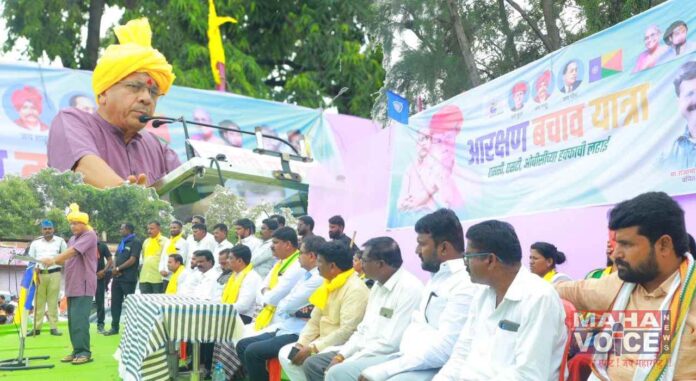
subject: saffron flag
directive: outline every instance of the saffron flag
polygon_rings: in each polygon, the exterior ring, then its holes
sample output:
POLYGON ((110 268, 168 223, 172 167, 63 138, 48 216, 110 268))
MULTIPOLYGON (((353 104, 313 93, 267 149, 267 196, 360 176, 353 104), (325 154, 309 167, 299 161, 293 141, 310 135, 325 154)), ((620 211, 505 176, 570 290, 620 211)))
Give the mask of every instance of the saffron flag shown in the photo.
POLYGON ((219 85, 221 81, 217 66, 218 63, 225 64, 225 56, 219 27, 228 22, 237 23, 237 19, 230 17, 219 17, 216 12, 215 5, 213 0, 209 0, 208 30, 207 33, 209 41, 210 61, 215 83, 219 85))
POLYGON ((30 263, 27 267, 23 276, 20 286, 18 302, 18 308, 16 313, 14 323, 21 323, 25 311, 32 310, 37 281, 37 278, 35 268, 35 263, 30 263))

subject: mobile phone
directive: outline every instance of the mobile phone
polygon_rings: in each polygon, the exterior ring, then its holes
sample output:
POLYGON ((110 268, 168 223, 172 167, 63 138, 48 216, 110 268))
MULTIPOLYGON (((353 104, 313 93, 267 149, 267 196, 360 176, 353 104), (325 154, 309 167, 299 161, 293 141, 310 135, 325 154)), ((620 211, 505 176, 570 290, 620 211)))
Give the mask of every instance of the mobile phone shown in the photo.
POLYGON ((299 351, 299 348, 297 347, 293 347, 290 351, 288 355, 288 359, 292 361, 299 351))

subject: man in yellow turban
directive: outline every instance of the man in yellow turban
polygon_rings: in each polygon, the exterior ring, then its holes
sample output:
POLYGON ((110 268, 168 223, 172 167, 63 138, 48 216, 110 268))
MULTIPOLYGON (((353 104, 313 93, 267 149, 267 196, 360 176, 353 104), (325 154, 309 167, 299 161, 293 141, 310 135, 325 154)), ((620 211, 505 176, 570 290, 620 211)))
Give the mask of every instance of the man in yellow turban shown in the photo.
POLYGON ((99 60, 93 74, 93 88, 97 103, 97 112, 92 114, 73 108, 60 111, 53 121, 49 132, 48 149, 48 165, 59 170, 73 170, 84 174, 85 182, 100 188, 117 186, 126 182, 150 185, 180 165, 179 159, 173 150, 158 140, 154 134, 143 130, 146 124, 140 121, 140 117, 153 115, 157 101, 170 90, 175 77, 171 66, 163 55, 151 46, 152 33, 147 19, 140 18, 114 29, 120 44, 110 45, 99 60))
POLYGON ((61 361, 79 365, 92 361, 90 348, 89 319, 92 302, 97 286, 97 278, 96 274, 98 254, 97 249, 98 237, 89 224, 89 217, 87 213, 81 212, 77 204, 70 204, 70 212, 67 216, 73 235, 67 243, 67 249, 55 257, 40 260, 45 266, 64 265, 65 294, 68 300, 68 314, 70 339, 73 349, 71 353, 64 357, 61 361))

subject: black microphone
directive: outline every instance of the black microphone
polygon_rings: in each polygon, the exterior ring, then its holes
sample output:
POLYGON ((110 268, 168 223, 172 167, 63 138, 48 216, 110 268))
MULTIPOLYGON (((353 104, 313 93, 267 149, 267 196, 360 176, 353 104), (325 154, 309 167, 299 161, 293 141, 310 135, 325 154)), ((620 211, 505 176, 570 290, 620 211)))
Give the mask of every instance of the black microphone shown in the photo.
POLYGON ((142 123, 146 123, 149 121, 153 121, 151 125, 153 128, 157 128, 164 124, 171 122, 173 120, 172 118, 164 117, 151 116, 145 115, 141 115, 138 120, 142 123))

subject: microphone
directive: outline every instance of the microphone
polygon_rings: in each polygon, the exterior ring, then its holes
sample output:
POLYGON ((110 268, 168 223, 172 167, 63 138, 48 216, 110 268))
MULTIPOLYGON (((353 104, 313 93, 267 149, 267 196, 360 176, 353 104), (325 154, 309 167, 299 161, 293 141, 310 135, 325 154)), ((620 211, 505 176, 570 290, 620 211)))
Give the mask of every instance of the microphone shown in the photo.
POLYGON ((141 115, 138 120, 142 123, 146 123, 149 121, 153 121, 151 126, 154 128, 157 128, 164 124, 168 123, 174 120, 173 118, 165 117, 150 116, 146 115, 141 115))

